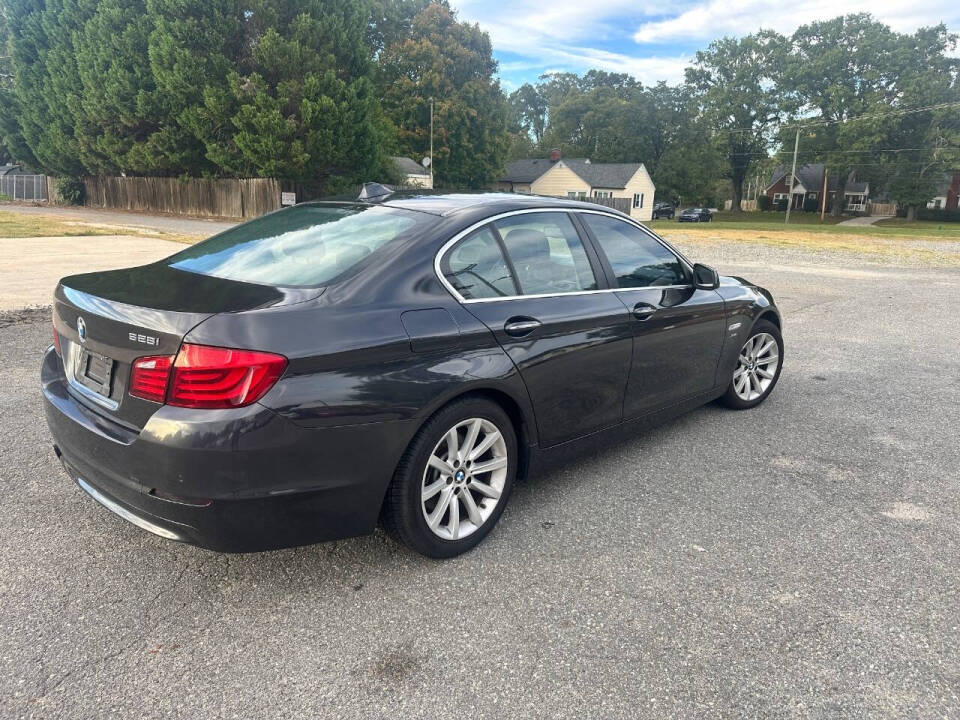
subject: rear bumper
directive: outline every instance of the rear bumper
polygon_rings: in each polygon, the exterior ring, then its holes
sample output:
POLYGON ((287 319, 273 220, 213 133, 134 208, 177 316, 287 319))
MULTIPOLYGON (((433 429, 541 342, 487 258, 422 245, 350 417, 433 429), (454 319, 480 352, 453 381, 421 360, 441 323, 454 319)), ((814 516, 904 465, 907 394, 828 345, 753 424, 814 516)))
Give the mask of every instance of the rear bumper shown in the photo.
POLYGON ((302 428, 260 405, 224 411, 198 411, 161 406, 140 431, 129 430, 90 408, 68 391, 60 359, 51 349, 44 357, 41 375, 46 418, 58 455, 71 478, 102 505, 144 529, 167 538, 226 552, 249 552, 301 545, 365 534, 374 530, 388 482, 415 428, 410 421, 314 429, 302 428))

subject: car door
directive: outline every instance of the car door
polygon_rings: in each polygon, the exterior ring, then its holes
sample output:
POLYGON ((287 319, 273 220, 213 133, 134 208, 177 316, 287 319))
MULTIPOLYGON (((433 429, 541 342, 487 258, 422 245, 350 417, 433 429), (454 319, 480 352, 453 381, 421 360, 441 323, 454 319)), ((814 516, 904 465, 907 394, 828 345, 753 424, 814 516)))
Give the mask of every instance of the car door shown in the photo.
POLYGON ((601 262, 617 289, 615 293, 632 315, 634 351, 624 404, 624 417, 630 418, 663 408, 712 389, 716 384, 717 369, 725 335, 725 310, 723 298, 715 291, 694 288, 690 269, 674 252, 650 233, 631 223, 609 215, 585 212, 578 214, 599 252, 601 262))
POLYGON ((454 244, 441 256, 441 271, 467 309, 493 332, 520 372, 533 403, 541 446, 548 447, 621 422, 623 401, 632 353, 632 319, 621 302, 605 286, 607 280, 596 256, 584 244, 568 212, 521 211, 486 224, 454 244))

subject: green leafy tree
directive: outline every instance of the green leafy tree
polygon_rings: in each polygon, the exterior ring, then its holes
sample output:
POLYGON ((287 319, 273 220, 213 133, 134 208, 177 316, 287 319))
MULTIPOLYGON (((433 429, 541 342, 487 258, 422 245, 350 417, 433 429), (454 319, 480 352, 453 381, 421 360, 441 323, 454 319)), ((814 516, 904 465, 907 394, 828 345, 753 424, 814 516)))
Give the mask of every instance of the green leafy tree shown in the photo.
POLYGON ((523 132, 532 138, 532 142, 537 145, 541 145, 547 125, 549 104, 548 98, 539 85, 533 85, 526 83, 509 95, 510 110, 517 132, 523 132))
POLYGON ((102 0, 97 3, 93 14, 73 37, 80 86, 77 103, 72 107, 75 138, 80 161, 88 173, 106 175, 124 173, 148 175, 180 170, 161 148, 156 147, 156 136, 176 123, 155 83, 148 56, 150 35, 153 23, 144 0, 102 0))
POLYGON ((336 192, 385 173, 389 131, 381 113, 370 77, 370 53, 364 39, 369 19, 364 7, 350 0, 304 1, 250 3, 241 20, 244 41, 233 49, 238 53, 226 74, 225 86, 213 85, 204 88, 202 104, 187 112, 186 124, 203 143, 209 160, 229 174, 287 178, 308 184, 320 192, 336 192))
MULTIPOLYGON (((957 39, 942 26, 922 29, 911 35, 897 33, 867 14, 855 14, 800 26, 789 40, 789 51, 785 54, 780 86, 787 108, 805 123, 801 140, 804 153, 825 162, 836 179, 837 189, 832 213, 841 213, 846 182, 853 172, 894 196, 903 195, 906 203, 915 205, 942 180, 942 170, 951 155, 943 150, 956 125, 956 108, 943 113, 897 115, 897 109, 917 108, 957 99, 957 60, 948 56, 957 39), (877 152, 902 148, 920 148, 900 153, 877 152)), ((781 137, 782 144, 792 146, 793 133, 781 137)))
POLYGON ((497 65, 493 58, 489 36, 476 25, 458 22, 454 13, 442 5, 431 4, 414 18, 409 37, 384 49, 379 57, 378 84, 385 112, 396 128, 399 153, 418 159, 429 153, 429 99, 434 98, 434 138, 435 178, 438 186, 481 188, 489 186, 502 168, 511 144, 508 128, 508 105, 495 77, 497 65))
POLYGON ((59 174, 73 176, 83 173, 79 147, 74 134, 74 114, 80 102, 79 90, 81 86, 74 52, 73 37, 93 14, 93 1, 55 0, 39 4, 30 0, 7 0, 4 5, 14 78, 13 89, 6 94, 12 99, 4 114, 4 135, 13 147, 30 149, 28 153, 17 151, 19 158, 39 168, 59 174))
POLYGON ((740 213, 744 183, 755 160, 766 153, 774 123, 779 119, 779 97, 774 84, 776 80, 774 69, 783 52, 785 38, 773 32, 763 31, 739 39, 725 38, 711 43, 707 50, 697 52, 693 66, 686 70, 686 80, 697 93, 701 112, 722 143, 733 193, 732 211, 740 213))
POLYGON ((5 5, 0 4, 0 164, 6 164, 13 161, 13 157, 10 147, 12 143, 8 135, 16 132, 17 126, 16 120, 15 99, 13 95, 13 69, 7 16, 8 12, 5 5))
POLYGON ((169 173, 195 176, 230 174, 211 155, 211 138, 228 142, 233 130, 229 114, 211 118, 210 105, 226 110, 222 104, 229 92, 229 74, 237 71, 238 61, 249 56, 250 46, 244 32, 245 12, 235 0, 147 0, 147 10, 152 26, 148 42, 148 54, 153 80, 171 122, 164 123, 151 138, 151 161, 168 168, 169 173))

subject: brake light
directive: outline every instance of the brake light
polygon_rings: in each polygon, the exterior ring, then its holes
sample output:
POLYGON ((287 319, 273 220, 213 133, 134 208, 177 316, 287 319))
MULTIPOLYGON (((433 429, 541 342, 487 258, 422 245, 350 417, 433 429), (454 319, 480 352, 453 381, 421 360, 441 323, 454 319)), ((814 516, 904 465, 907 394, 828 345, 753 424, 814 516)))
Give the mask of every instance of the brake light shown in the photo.
POLYGON ((284 372, 288 361, 285 357, 271 353, 198 345, 184 343, 174 361, 166 403, 176 406, 192 408, 229 408, 246 406, 258 400, 271 388, 284 372))
POLYGON ((132 363, 130 378, 129 392, 132 396, 159 403, 164 403, 170 371, 174 359, 173 356, 152 356, 138 358, 132 363))

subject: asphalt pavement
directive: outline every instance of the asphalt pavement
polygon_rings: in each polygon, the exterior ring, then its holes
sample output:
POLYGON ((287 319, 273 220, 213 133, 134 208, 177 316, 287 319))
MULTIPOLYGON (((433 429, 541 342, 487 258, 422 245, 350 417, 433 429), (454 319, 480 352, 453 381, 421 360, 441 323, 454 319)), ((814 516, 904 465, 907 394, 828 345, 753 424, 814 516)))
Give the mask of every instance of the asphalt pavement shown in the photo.
POLYGON ((841 257, 804 265, 765 249, 762 259, 732 264, 701 249, 698 258, 772 289, 785 313, 786 364, 779 385, 764 406, 740 413, 709 405, 650 432, 626 435, 591 448, 517 488, 498 527, 477 550, 451 561, 424 560, 382 535, 266 554, 220 555, 153 537, 102 509, 67 479, 51 451, 38 389, 38 360, 51 335, 46 310, 0 313, 0 454, 0 717, 133 718, 329 718, 922 717, 960 716, 960 360, 960 271, 869 266, 841 257))

